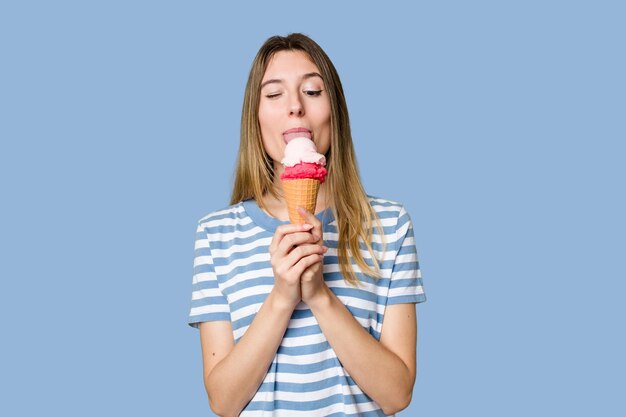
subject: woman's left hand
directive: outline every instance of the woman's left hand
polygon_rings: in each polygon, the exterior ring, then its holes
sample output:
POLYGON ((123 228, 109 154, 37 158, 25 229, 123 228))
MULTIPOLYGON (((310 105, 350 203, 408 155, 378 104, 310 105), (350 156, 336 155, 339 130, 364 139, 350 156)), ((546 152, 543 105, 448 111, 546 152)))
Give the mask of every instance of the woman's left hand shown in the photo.
MULTIPOLYGON (((308 267, 301 276, 301 287, 302 301, 310 307, 316 300, 325 295, 328 288, 323 277, 323 257, 320 261, 308 267)), ((313 243, 323 246, 323 234, 321 221, 314 215, 299 207, 300 214, 306 221, 306 223, 313 226, 310 232, 318 239, 313 243)))

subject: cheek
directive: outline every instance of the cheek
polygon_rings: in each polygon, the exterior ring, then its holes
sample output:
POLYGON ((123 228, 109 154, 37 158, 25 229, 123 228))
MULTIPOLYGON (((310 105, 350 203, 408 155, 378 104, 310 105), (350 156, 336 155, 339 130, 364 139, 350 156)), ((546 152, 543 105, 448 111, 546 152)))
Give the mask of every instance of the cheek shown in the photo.
POLYGON ((263 106, 259 107, 258 115, 259 123, 262 130, 264 130, 268 123, 267 109, 263 106))
POLYGON ((261 129, 264 132, 271 133, 273 128, 274 128, 278 125, 277 121, 277 116, 276 111, 269 106, 263 106, 262 104, 259 108, 258 116, 261 129))
POLYGON ((278 125, 276 115, 274 111, 272 111, 271 107, 259 105, 258 117, 261 133, 263 148, 274 161, 281 160, 283 151, 275 139, 277 135, 277 127, 278 125))
POLYGON ((324 108, 320 109, 320 118, 322 122, 323 125, 329 129, 330 129, 330 124, 331 112, 330 105, 328 102, 327 106, 324 106, 324 108))
POLYGON ((318 119, 321 126, 325 131, 329 133, 331 128, 331 115, 330 108, 326 108, 328 109, 323 109, 319 114, 319 119, 318 119))

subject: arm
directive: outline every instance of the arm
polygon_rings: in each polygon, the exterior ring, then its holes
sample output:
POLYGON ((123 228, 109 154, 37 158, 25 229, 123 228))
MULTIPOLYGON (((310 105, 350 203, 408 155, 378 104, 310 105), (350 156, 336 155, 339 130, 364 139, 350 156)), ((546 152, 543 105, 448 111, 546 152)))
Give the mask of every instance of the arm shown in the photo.
POLYGON ((344 367, 360 388, 378 404, 386 414, 393 414, 407 407, 410 403, 416 374, 416 354, 417 324, 414 304, 400 304, 387 306, 380 341, 375 340, 361 325, 328 287, 317 302, 309 305, 318 321, 321 329, 344 367))
POLYGON ((251 324, 239 342, 235 346, 230 322, 222 321, 201 323, 200 328, 204 370, 204 381, 211 408, 218 416, 237 416, 245 406, 253 397, 261 384, 276 353, 288 324, 294 307, 278 302, 274 290, 268 296, 251 324))
POLYGON ((277 229, 269 249, 274 277, 274 286, 250 325, 238 343, 234 344, 231 324, 227 321, 201 323, 200 328, 203 357, 205 386, 212 411, 221 416, 237 416, 254 396, 262 382, 277 351, 295 307, 301 301, 300 284, 300 276, 305 269, 312 265, 321 263, 322 251, 320 245, 306 244, 313 239, 309 232, 311 226, 304 225, 281 225, 277 229))
MULTIPOLYGON (((352 315, 337 296, 329 289, 323 278, 321 268, 317 265, 313 265, 302 274, 302 299, 311 309, 317 320, 322 331, 344 367, 361 389, 379 405, 386 414, 392 414, 407 407, 410 402, 415 379, 417 326, 414 304, 409 301, 388 305, 386 309, 381 333, 380 342, 371 336, 352 315)), ((402 246, 398 253, 404 257, 403 262, 408 262, 411 267, 408 271, 398 271, 396 277, 400 279, 405 272, 413 276, 417 270, 417 264, 413 265, 415 258, 414 244, 401 238, 402 246)), ((321 223, 305 211, 300 212, 314 227, 312 231, 319 239, 318 244, 322 244, 321 238, 322 234, 321 223)), ((397 235, 399 237, 412 233, 409 222, 405 220, 404 226, 397 235)))

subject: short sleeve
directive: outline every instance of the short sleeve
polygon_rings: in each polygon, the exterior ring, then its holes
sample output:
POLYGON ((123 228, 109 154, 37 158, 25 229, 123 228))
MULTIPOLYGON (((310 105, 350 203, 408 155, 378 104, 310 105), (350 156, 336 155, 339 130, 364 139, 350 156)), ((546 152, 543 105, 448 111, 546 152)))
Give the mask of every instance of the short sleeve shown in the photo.
POLYGON ((397 252, 392 270, 387 305, 406 303, 418 303, 426 301, 426 297, 424 292, 417 254, 412 223, 411 218, 403 207, 401 207, 396 228, 396 242, 397 252))
POLYGON ((188 320, 188 324, 193 327, 198 328, 200 322, 209 321, 231 321, 230 310, 227 299, 223 294, 219 287, 209 244, 207 232, 202 223, 199 223, 196 233, 194 252, 193 272, 191 306, 188 320))

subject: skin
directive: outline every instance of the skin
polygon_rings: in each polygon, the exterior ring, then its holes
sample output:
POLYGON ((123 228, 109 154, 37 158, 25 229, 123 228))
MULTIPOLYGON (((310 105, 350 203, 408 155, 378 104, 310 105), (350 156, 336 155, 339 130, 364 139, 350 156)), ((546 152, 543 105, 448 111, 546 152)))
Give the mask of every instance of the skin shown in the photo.
MULTIPOLYGON (((259 118, 264 148, 274 162, 275 176, 275 186, 282 196, 280 176, 284 169, 280 162, 283 157, 286 144, 282 133, 292 128, 302 127, 311 130, 312 139, 319 153, 326 154, 330 146, 331 127, 330 122, 331 115, 330 102, 321 76, 307 76, 314 73, 320 74, 319 68, 309 59, 307 54, 301 51, 279 51, 270 59, 262 81, 261 97, 259 105, 259 118), (278 80, 264 85, 266 81, 278 80)), ((286 205, 282 199, 275 199, 269 194, 263 199, 271 215, 281 220, 288 220, 286 205)), ((318 196, 316 210, 321 211, 327 208, 326 187, 322 184, 318 196)))
POLYGON ((319 70, 303 51, 278 51, 270 61, 261 84, 271 81, 262 87, 258 113, 264 147, 273 160, 278 174, 282 173, 283 168, 280 162, 284 154, 286 144, 282 133, 291 128, 302 127, 309 129, 312 134, 312 139, 320 153, 324 154, 329 150, 331 127, 330 122, 331 112, 329 99, 321 76, 307 76, 307 74, 320 74, 319 70))
MULTIPOLYGON (((307 222, 303 225, 285 224, 278 227, 272 239, 269 249, 274 278, 274 286, 240 341, 235 345, 230 321, 204 322, 200 324, 205 386, 212 410, 219 416, 237 416, 258 390, 277 351, 294 309, 300 301, 307 304, 315 316, 323 333, 344 367, 362 390, 381 406, 385 414, 393 414, 407 407, 410 402, 415 379, 417 328, 414 304, 387 305, 380 340, 373 338, 352 315, 342 302, 327 286, 322 274, 323 256, 327 250, 323 243, 322 224, 313 214, 300 210, 307 222)), ((279 80, 263 87, 259 111, 259 117, 265 150, 272 157, 278 177, 282 170, 281 161, 285 145, 282 133, 290 128, 303 127, 310 129, 319 152, 325 154, 330 147, 330 106, 320 77, 303 78, 303 75, 320 71, 303 52, 281 51, 269 63, 263 81, 275 79, 279 80), (310 93, 321 90, 320 94, 310 93)), ((266 202, 272 215, 282 220, 288 219, 285 201, 268 197, 266 202)), ((317 206, 321 211, 327 206, 322 186, 317 206)), ((280 189, 279 180, 275 186, 280 189)))

